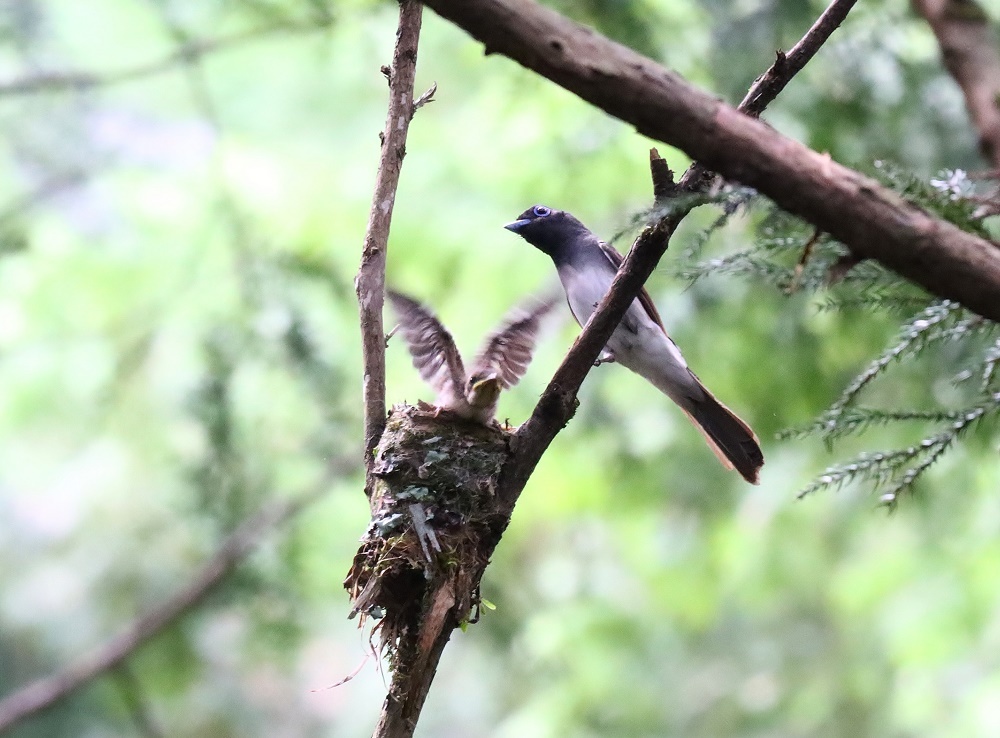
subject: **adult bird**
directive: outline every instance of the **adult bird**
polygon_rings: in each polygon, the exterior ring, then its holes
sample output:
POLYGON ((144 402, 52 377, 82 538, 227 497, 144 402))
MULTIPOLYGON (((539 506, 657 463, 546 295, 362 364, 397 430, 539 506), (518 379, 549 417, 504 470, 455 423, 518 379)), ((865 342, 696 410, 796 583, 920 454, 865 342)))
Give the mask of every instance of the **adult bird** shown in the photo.
MULTIPOLYGON (((643 288, 608 341, 602 359, 613 360, 645 378, 677 404, 701 432, 723 465, 740 473, 748 482, 759 484, 759 470, 764 461, 757 437, 746 423, 716 399, 689 368, 676 344, 669 336, 647 291, 643 288)), ((565 291, 571 311, 579 324, 584 325, 608 290, 623 260, 622 255, 591 232, 572 214, 537 204, 522 213, 517 220, 504 226, 552 258, 565 291)))
POLYGON ((531 360, 543 316, 554 307, 556 300, 550 297, 510 311, 500 326, 485 339, 469 370, 465 369, 461 356, 450 333, 432 312, 413 299, 389 289, 387 295, 399 320, 399 328, 408 346, 415 367, 423 378, 437 393, 435 404, 440 409, 451 411, 463 418, 487 425, 493 422, 501 392, 515 385, 523 376, 531 360))

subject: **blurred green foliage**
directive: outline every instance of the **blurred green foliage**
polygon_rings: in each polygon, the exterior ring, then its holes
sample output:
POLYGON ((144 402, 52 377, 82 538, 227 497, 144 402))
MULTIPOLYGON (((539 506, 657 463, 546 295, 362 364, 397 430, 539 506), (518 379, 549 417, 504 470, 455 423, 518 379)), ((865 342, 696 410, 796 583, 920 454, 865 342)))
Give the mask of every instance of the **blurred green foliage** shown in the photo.
MULTIPOLYGON (((0 695, 58 668, 180 588, 235 526, 267 501, 325 489, 323 498, 277 532, 207 602, 135 655, 126 671, 107 677, 12 732, 13 736, 365 736, 374 725, 385 683, 372 660, 347 684, 327 690, 364 660, 368 638, 353 627, 341 583, 369 517, 360 474, 360 351, 352 284, 374 179, 395 21, 394 3, 371 0, 97 0, 87 3, 24 0, 0 4, 0 80, 0 112, 0 625, 0 695)), ((1000 505, 996 429, 978 426, 926 474, 891 517, 857 487, 795 501, 795 492, 844 453, 911 443, 921 429, 876 426, 830 453, 820 440, 774 439, 777 431, 813 420, 895 336, 900 315, 874 309, 820 310, 829 294, 784 293, 759 281, 710 271, 691 286, 674 276, 719 210, 704 207, 689 219, 649 286, 671 331, 702 380, 757 429, 768 457, 761 487, 749 488, 721 468, 674 406, 620 367, 603 366, 586 381, 579 411, 533 475, 484 582, 482 594, 498 606, 450 643, 417 733, 426 736, 991 736, 1000 732, 1000 505)), ((487 56, 461 32, 427 12, 418 65, 418 88, 438 82, 437 100, 418 111, 411 131, 390 242, 388 282, 431 303, 463 347, 471 347, 512 303, 553 280, 549 262, 499 227, 535 201, 571 210, 601 235, 616 234, 650 203, 646 139, 505 59, 487 56)), ((878 158, 927 178, 945 167, 979 167, 960 95, 941 71, 932 35, 898 3, 865 3, 765 115, 774 126, 843 162, 868 167, 878 158)), ((822 2, 621 0, 553 5, 670 65, 696 83, 732 101, 822 11, 822 2)), ((955 402, 945 369, 962 358, 947 350, 903 366, 875 388, 883 407, 955 402)), ((522 421, 578 329, 567 322, 551 332, 524 382, 503 400, 500 416, 522 421)), ((737 214, 700 246, 703 259, 723 259, 750 244, 757 217, 737 214)), ((388 346, 389 402, 429 398, 399 343, 388 346)), ((686 160, 661 146, 675 170, 686 160)))

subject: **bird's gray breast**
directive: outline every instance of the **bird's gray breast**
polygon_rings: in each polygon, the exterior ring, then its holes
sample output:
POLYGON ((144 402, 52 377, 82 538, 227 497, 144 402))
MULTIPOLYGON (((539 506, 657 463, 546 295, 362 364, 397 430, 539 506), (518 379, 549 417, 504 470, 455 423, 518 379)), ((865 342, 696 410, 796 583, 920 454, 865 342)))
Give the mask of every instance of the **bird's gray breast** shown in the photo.
MULTIPOLYGON (((566 292, 568 301, 575 318, 581 326, 585 325, 597 306, 611 286, 615 273, 610 268, 589 264, 580 268, 575 265, 562 265, 559 269, 559 276, 566 292)), ((629 308, 607 345, 612 350, 618 352, 631 350, 638 340, 641 322, 644 317, 644 310, 636 299, 629 308)))
POLYGON ((559 276, 565 290, 569 304, 574 316, 581 325, 585 324, 609 288, 613 277, 596 268, 580 268, 575 265, 567 264, 559 267, 559 276))

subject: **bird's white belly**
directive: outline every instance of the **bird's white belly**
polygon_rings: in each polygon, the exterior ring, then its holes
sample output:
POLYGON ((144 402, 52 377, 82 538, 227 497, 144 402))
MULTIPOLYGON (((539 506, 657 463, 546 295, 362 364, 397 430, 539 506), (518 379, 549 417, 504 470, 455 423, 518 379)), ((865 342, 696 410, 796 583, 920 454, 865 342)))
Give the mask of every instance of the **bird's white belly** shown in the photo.
MULTIPOLYGON (((662 344, 662 352, 670 356, 674 362, 687 367, 679 351, 656 322, 652 320, 637 298, 632 302, 622 322, 609 340, 606 346, 622 360, 628 361, 626 356, 640 346, 649 347, 650 344, 662 344), (634 331, 626 329, 625 324, 638 329, 634 331)), ((603 279, 604 275, 595 270, 577 271, 570 277, 562 280, 572 312, 582 327, 588 320, 611 285, 611 278, 603 279)))
MULTIPOLYGON (((695 391, 696 382, 677 346, 654 320, 648 314, 637 298, 630 306, 621 324, 617 327, 607 343, 607 349, 611 351, 618 363, 646 378, 676 400, 695 391)), ((594 270, 578 271, 562 280, 571 309, 581 326, 586 323, 609 288, 612 280, 594 270)))

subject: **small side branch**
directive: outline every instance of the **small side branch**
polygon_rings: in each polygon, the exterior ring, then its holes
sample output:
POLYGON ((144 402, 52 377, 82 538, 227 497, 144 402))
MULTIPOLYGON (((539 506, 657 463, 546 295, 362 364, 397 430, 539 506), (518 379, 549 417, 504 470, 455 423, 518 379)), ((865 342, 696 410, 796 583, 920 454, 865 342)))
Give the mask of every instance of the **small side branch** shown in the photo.
POLYGON ((315 32, 329 27, 329 19, 322 17, 311 23, 278 23, 225 36, 190 41, 163 57, 133 67, 103 72, 77 71, 36 72, 21 78, 0 82, 0 98, 96 89, 137 81, 148 77, 171 72, 211 55, 261 40, 271 38, 283 33, 298 34, 315 32))
POLYGON ((787 84, 808 62, 843 22, 858 0, 834 0, 820 16, 809 30, 792 48, 788 53, 777 51, 775 63, 760 77, 754 83, 738 107, 743 112, 753 117, 758 117, 783 89, 787 84))
MULTIPOLYGON (((359 304, 364 366, 363 392, 365 413, 364 426, 366 468, 371 469, 372 453, 385 426, 386 414, 385 387, 385 338, 382 316, 384 292, 386 255, 393 207, 403 160, 409 124, 414 112, 413 96, 418 42, 422 16, 422 4, 416 0, 401 0, 399 4, 399 23, 391 67, 388 71, 390 94, 374 193, 364 240, 361 263, 355 284, 359 304)), ((370 496, 370 483, 366 488, 370 496)))
POLYGON ((914 11, 926 20, 938 41, 945 67, 962 90, 971 119, 978 132, 981 151, 992 166, 1000 166, 1000 51, 997 37, 992 28, 988 16, 974 0, 910 0, 914 11))

